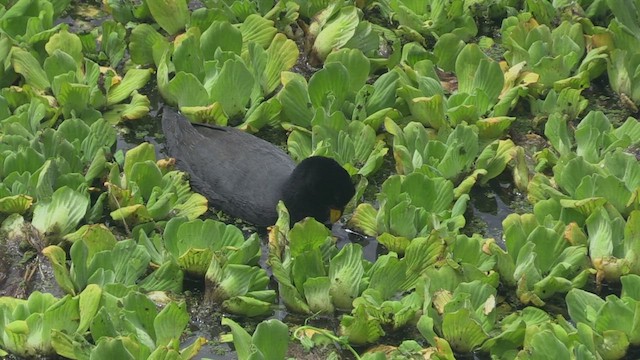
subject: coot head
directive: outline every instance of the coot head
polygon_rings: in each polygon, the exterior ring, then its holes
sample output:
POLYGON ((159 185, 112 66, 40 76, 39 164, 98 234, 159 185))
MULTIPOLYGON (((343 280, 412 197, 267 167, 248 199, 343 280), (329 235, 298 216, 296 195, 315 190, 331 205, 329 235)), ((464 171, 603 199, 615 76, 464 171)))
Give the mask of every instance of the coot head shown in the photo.
POLYGON ((346 205, 355 194, 355 188, 347 171, 333 159, 320 156, 314 156, 306 159, 299 163, 283 186, 283 200, 290 214, 291 223, 299 221, 306 217, 313 217, 320 222, 325 223, 329 221, 334 222, 339 218, 346 205))

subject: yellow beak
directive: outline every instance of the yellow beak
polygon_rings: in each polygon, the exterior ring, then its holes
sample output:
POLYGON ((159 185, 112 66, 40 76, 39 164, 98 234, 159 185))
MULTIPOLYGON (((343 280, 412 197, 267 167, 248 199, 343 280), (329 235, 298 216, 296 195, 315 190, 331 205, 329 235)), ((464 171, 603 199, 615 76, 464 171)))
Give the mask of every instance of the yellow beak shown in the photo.
POLYGON ((342 215, 342 211, 338 209, 331 208, 330 211, 330 219, 331 223, 334 223, 338 221, 342 215))

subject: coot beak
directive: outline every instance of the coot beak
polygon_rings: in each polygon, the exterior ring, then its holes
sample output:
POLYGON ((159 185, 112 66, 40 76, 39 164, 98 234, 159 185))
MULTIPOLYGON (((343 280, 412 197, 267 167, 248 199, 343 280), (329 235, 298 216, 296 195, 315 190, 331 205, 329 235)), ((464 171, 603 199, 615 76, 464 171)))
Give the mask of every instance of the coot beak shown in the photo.
POLYGON ((342 215, 342 210, 333 208, 331 208, 330 211, 330 219, 331 223, 334 223, 338 221, 342 215))

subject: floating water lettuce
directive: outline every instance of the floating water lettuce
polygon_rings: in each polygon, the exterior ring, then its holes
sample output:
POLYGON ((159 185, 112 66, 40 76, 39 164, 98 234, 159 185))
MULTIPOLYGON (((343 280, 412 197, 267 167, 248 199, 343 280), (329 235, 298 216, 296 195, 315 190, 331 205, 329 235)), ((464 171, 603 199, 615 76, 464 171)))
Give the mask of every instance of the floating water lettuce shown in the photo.
POLYGON ((611 31, 615 48, 611 49, 607 65, 607 71, 610 84, 613 90, 620 94, 625 105, 637 112, 640 101, 640 74, 638 70, 640 69, 640 41, 638 21, 640 20, 640 3, 634 0, 614 1, 609 0, 607 3, 615 17, 609 24, 608 30, 611 31))
POLYGON ((351 309, 353 300, 359 296, 365 285, 364 278, 364 266, 362 256, 362 248, 356 244, 348 244, 342 250, 338 251, 328 229, 313 218, 308 218, 296 224, 289 231, 288 222, 289 218, 284 205, 279 203, 279 220, 270 232, 269 239, 270 244, 269 261, 274 275, 278 282, 280 296, 289 310, 299 313, 307 314, 317 312, 332 314, 335 309, 351 309))
POLYGON ((570 121, 576 120, 581 113, 587 108, 588 102, 581 94, 581 89, 565 88, 558 92, 553 89, 550 90, 544 100, 539 99, 531 101, 532 113, 539 118, 561 115, 570 121))
POLYGON ((551 322, 551 317, 545 311, 534 307, 525 307, 524 309, 515 311, 498 321, 496 326, 501 331, 496 335, 485 341, 481 348, 484 351, 494 356, 504 357, 511 353, 516 353, 515 349, 523 344, 527 335, 527 327, 536 327, 541 324, 551 322))
POLYGON ((166 225, 162 239, 153 236, 151 241, 142 230, 139 234, 139 242, 148 249, 155 262, 176 262, 179 267, 192 276, 205 278, 205 300, 211 303, 220 304, 226 311, 249 316, 261 315, 268 311, 275 297, 274 291, 266 289, 268 278, 266 272, 257 266, 260 255, 260 241, 256 233, 246 239, 237 227, 208 219, 204 221, 198 219, 192 220, 182 217, 173 217, 166 225))
POLYGON ((396 101, 395 89, 399 77, 397 72, 390 72, 381 76, 371 85, 366 83, 371 67, 371 62, 360 50, 352 49, 343 49, 328 56, 324 66, 311 77, 308 82, 301 75, 287 72, 283 72, 283 88, 277 93, 277 98, 282 105, 281 117, 284 122, 307 128, 317 125, 333 126, 341 124, 346 119, 361 121, 375 129, 381 125, 385 117, 394 113, 393 107, 396 101))
POLYGON ((544 301, 559 292, 564 293, 573 288, 579 288, 585 285, 591 272, 585 266, 587 251, 584 232, 573 224, 566 224, 561 221, 553 220, 553 216, 545 214, 543 207, 536 207, 533 214, 518 215, 514 214, 509 215, 503 222, 506 251, 502 249, 494 242, 489 242, 488 247, 496 259, 496 269, 500 274, 502 281, 509 286, 516 287, 516 294, 523 304, 533 303, 537 306, 544 306, 544 301))
POLYGON ((516 118, 504 116, 515 105, 520 97, 526 95, 528 85, 534 80, 527 80, 522 84, 516 84, 513 80, 505 86, 505 76, 499 64, 491 59, 475 44, 468 44, 462 48, 455 62, 455 72, 458 79, 458 87, 456 92, 447 97, 443 86, 438 76, 433 62, 428 59, 417 60, 412 69, 405 66, 398 89, 398 95, 407 105, 406 114, 411 116, 413 120, 437 130, 465 123, 478 125, 481 138, 495 138, 501 136, 516 118), (496 113, 491 112, 495 107, 496 113))
POLYGON ((297 62, 298 50, 294 42, 281 34, 276 34, 273 21, 265 19, 253 13, 245 19, 239 29, 224 21, 213 21, 207 29, 189 28, 185 34, 174 41, 173 51, 165 39, 144 25, 139 25, 135 33, 134 50, 136 61, 147 63, 154 61, 158 67, 158 80, 160 92, 168 102, 177 104, 185 114, 199 120, 225 125, 229 119, 235 119, 241 116, 251 117, 254 111, 270 119, 279 112, 280 108, 261 107, 263 98, 273 92, 280 84, 280 73, 292 67, 297 62), (148 35, 152 35, 151 39, 141 38, 148 35))
MULTIPOLYGON (((409 123, 402 129, 392 121, 386 120, 385 127, 394 137, 393 147, 397 174, 409 174, 413 172, 418 172, 431 176, 441 176, 451 180, 459 185, 455 191, 456 198, 469 192, 471 188, 480 177, 480 184, 485 184, 490 180, 501 174, 512 160, 517 159, 517 154, 519 150, 511 140, 497 140, 491 143, 481 150, 478 135, 478 128, 474 126, 460 125, 451 130, 444 128, 436 133, 428 130, 421 124, 414 122, 409 123)), ((522 177, 528 177, 528 174, 521 174, 522 177)))
POLYGON ((621 215, 610 209, 600 206, 586 219, 589 248, 589 256, 594 267, 597 271, 596 280, 599 284, 605 279, 609 281, 617 281, 622 275, 631 274, 640 275, 639 257, 640 253, 638 246, 640 242, 640 210, 633 210, 626 221, 621 215))
POLYGON ((7 297, 0 297, 0 325, 3 330, 0 334, 0 349, 22 357, 49 356, 56 354, 55 345, 55 332, 75 333, 82 334, 88 330, 92 320, 98 311, 101 293, 99 286, 93 285, 74 297, 67 295, 59 300, 49 293, 33 292, 27 300, 7 297))
POLYGON ((122 2, 115 0, 106 0, 104 3, 104 7, 105 11, 111 14, 114 20, 122 24, 126 24, 133 21, 145 19, 150 16, 149 9, 145 2, 140 3, 122 2))
MULTIPOLYGON (((18 47, 13 47, 11 51, 11 62, 15 72, 21 75, 24 80, 24 84, 32 87, 41 92, 47 92, 55 97, 66 118, 75 116, 95 120, 103 116, 97 109, 107 108, 122 102, 147 83, 151 75, 151 69, 129 69, 122 78, 113 68, 101 69, 96 63, 83 57, 81 38, 77 35, 63 30, 51 37, 45 45, 46 54, 39 54, 43 61, 39 59, 31 53, 18 47)), ((123 29, 119 30, 113 23, 111 27, 105 26, 104 30, 114 34, 113 40, 109 40, 109 34, 103 34, 104 38, 103 49, 114 62, 118 63, 124 51, 123 29)), ((149 110, 149 102, 141 104, 135 103, 137 109, 126 114, 128 119, 137 119, 147 114, 149 110)), ((107 112, 106 117, 116 122, 123 119, 107 112)))
POLYGON ((634 194, 640 182, 640 165, 634 155, 623 150, 639 143, 640 127, 636 119, 630 118, 617 128, 613 127, 605 115, 600 112, 590 112, 578 125, 572 135, 565 119, 558 114, 552 115, 546 124, 545 131, 557 155, 548 148, 537 154, 539 171, 553 163, 554 184, 543 174, 535 175, 529 185, 528 196, 534 202, 550 198, 555 199, 565 208, 573 208, 582 214, 583 218, 590 215, 597 205, 607 202, 614 206, 616 211, 626 216, 637 207, 637 198, 634 194))
POLYGON ((447 273, 435 271, 430 274, 431 280, 426 280, 425 288, 430 289, 425 297, 423 314, 418 321, 417 327, 420 332, 433 347, 438 345, 437 337, 440 337, 447 341, 451 348, 459 352, 469 352, 481 346, 489 337, 489 332, 495 325, 497 317, 496 300, 496 289, 489 285, 478 280, 458 283, 440 278, 447 273))
POLYGON ((234 321, 228 318, 222 318, 222 325, 230 327, 233 341, 237 354, 239 360, 246 360, 258 358, 271 359, 280 359, 285 358, 289 344, 289 334, 287 325, 276 319, 267 320, 258 324, 254 333, 250 336, 244 328, 234 321))
POLYGON ((126 152, 124 166, 122 173, 117 165, 112 166, 107 185, 109 196, 109 206, 112 211, 110 216, 115 220, 123 220, 133 225, 150 221, 165 219, 171 215, 178 216, 185 216, 190 219, 195 219, 207 210, 207 200, 201 195, 190 191, 190 187, 184 173, 175 170, 163 172, 156 162, 154 146, 148 143, 144 143, 126 152))
POLYGON ((61 235, 65 235, 75 229, 75 228, 84 217, 90 202, 89 195, 85 192, 76 191, 66 186, 63 186, 55 191, 52 195, 50 200, 41 201, 34 207, 33 226, 43 234, 50 236, 61 235))
POLYGON ((189 19, 189 10, 186 2, 181 0, 147 0, 146 3, 150 13, 154 19, 169 35, 173 35, 184 28, 189 19))
POLYGON ((122 285, 116 285, 104 288, 94 285, 88 285, 82 292, 75 296, 67 295, 59 300, 50 294, 35 292, 26 300, 4 297, 0 298, 0 324, 3 330, 0 336, 0 348, 19 356, 26 357, 58 355, 74 359, 104 356, 125 356, 132 359, 156 358, 160 356, 171 356, 182 359, 188 359, 196 355, 205 340, 199 337, 190 347, 179 350, 179 340, 189 320, 185 304, 170 303, 160 311, 156 310, 156 306, 149 298, 122 285), (85 338, 88 332, 91 341, 85 338))
POLYGON ((465 225, 465 220, 463 215, 469 198, 467 194, 461 195, 454 203, 454 190, 452 182, 440 177, 430 177, 421 173, 415 172, 405 176, 397 175, 390 176, 383 184, 381 191, 377 196, 380 210, 375 210, 371 204, 363 203, 358 206, 350 222, 370 236, 379 236, 377 240, 392 251, 403 253, 412 239, 419 237, 425 237, 434 232, 442 231, 454 233, 465 225))
POLYGON ((421 37, 431 36, 437 38, 442 35, 449 33, 455 34, 463 40, 467 40, 476 35, 478 29, 470 11, 463 0, 456 0, 444 3, 437 1, 416 2, 403 0, 389 2, 389 15, 394 17, 399 23, 399 30, 406 33, 410 36, 419 38, 424 41, 421 37))
POLYGON ((604 358, 613 359, 623 358, 630 346, 637 346, 640 342, 640 329, 635 321, 639 299, 637 289, 640 284, 640 278, 636 275, 627 275, 620 278, 622 285, 622 296, 610 295, 603 299, 594 294, 578 289, 574 289, 566 295, 566 302, 569 315, 585 335, 580 337, 586 339, 585 344, 589 345, 604 358))
MULTIPOLYGON (((21 0, 14 3, 0 15, 0 28, 13 39, 22 43, 34 43, 48 39, 53 33, 63 25, 61 24, 54 26, 54 20, 65 10, 69 3, 68 0, 57 1, 53 2, 42 0, 35 1, 31 0, 21 0)), ((6 4, 3 4, 3 11, 6 4)))
POLYGON ((77 294, 90 284, 96 284, 102 287, 108 284, 138 285, 143 289, 150 291, 157 290, 180 292, 182 288, 183 275, 181 269, 173 262, 169 261, 164 263, 152 273, 143 278, 148 271, 150 256, 142 245, 138 245, 132 240, 116 241, 111 232, 102 225, 93 225, 87 228, 81 229, 75 234, 69 237, 74 242, 70 249, 71 263, 70 268, 66 262, 67 258, 64 249, 54 245, 43 249, 43 254, 48 257, 53 266, 56 280, 62 289, 69 294, 77 294))
POLYGON ((35 99, 24 105, 26 110, 7 117, 3 122, 1 131, 5 134, 0 141, 0 161, 2 165, 0 189, 0 199, 1 211, 8 213, 23 213, 36 201, 33 223, 44 234, 50 235, 49 242, 56 243, 62 235, 71 232, 82 219, 93 220, 100 216, 104 196, 98 197, 96 204, 90 205, 87 187, 92 185, 94 180, 105 175, 107 170, 107 159, 116 140, 115 130, 103 120, 99 119, 90 125, 77 118, 68 119, 56 129, 49 128, 50 123, 46 119, 48 107, 35 99))
POLYGON ((347 122, 344 118, 337 118, 336 125, 327 126, 317 125, 313 127, 311 133, 301 129, 296 129, 290 134, 287 142, 289 150, 294 160, 300 161, 310 156, 318 155, 332 158, 346 168, 350 175, 359 174, 365 176, 369 176, 381 167, 384 156, 388 150, 380 139, 376 138, 375 130, 368 125, 358 121, 347 122))
POLYGON ((358 49, 369 58, 376 62, 376 66, 382 66, 386 64, 390 69, 394 64, 393 56, 381 54, 380 48, 389 46, 381 38, 386 38, 392 44, 400 44, 393 32, 362 19, 362 15, 358 8, 349 4, 328 3, 328 6, 309 16, 312 20, 306 30, 306 40, 312 45, 309 56, 311 64, 318 65, 325 61, 332 52, 345 48, 358 49))
POLYGON ((347 337, 350 343, 355 344, 373 343, 388 332, 400 330, 412 322, 422 309, 425 296, 425 290, 421 282, 422 276, 438 261, 443 257, 445 250, 444 240, 436 236, 431 236, 427 238, 414 238, 407 247, 404 255, 400 260, 395 252, 378 257, 375 263, 364 273, 364 277, 369 281, 367 289, 363 291, 361 295, 353 301, 353 309, 350 314, 343 315, 340 322, 340 335, 347 337))
MULTIPOLYGON (((530 359, 556 357, 566 357, 587 358, 592 359, 601 356, 604 358, 620 358, 617 356, 609 357, 619 351, 620 344, 614 336, 606 340, 606 344, 600 339, 587 327, 580 324, 576 327, 559 316, 558 323, 547 321, 540 322, 541 315, 539 315, 534 324, 527 323, 524 332, 523 349, 517 353, 517 359, 530 359), (605 348, 609 348, 602 352, 598 351, 605 348)), ((579 291, 575 289, 571 291, 579 291)))
POLYGON ((97 299, 93 298, 91 303, 80 303, 81 313, 84 307, 93 306, 94 312, 87 324, 91 340, 85 338, 84 332, 69 332, 54 330, 51 335, 53 346, 57 354, 69 358, 82 359, 93 358, 98 359, 116 357, 131 359, 159 359, 163 358, 190 359, 196 355, 206 340, 199 336, 190 346, 180 349, 180 339, 190 319, 184 302, 179 303, 171 301, 159 310, 150 298, 123 285, 113 284, 102 289, 96 288, 97 299))
POLYGON ((546 25, 541 25, 533 18, 531 13, 523 13, 503 20, 501 32, 504 39, 503 43, 507 50, 504 55, 508 64, 513 65, 526 61, 528 69, 540 75, 539 84, 545 88, 554 88, 558 91, 565 87, 569 87, 577 89, 587 87, 590 81, 600 75, 606 68, 606 60, 605 47, 591 48, 587 54, 583 26, 579 23, 572 23, 565 20, 557 27, 552 30, 546 25))
POLYGON ((409 358, 428 358, 448 360, 455 359, 453 351, 445 339, 437 338, 436 341, 439 344, 435 347, 423 348, 419 343, 414 340, 405 340, 397 347, 389 345, 377 345, 367 350, 360 358, 363 360, 385 360, 390 359, 397 360, 409 358))
POLYGON ((316 34, 312 34, 315 38, 313 48, 313 54, 322 62, 330 52, 343 46, 353 37, 358 26, 359 17, 356 6, 346 6, 337 10, 335 3, 324 10, 318 17, 321 21, 311 24, 312 28, 319 29, 316 34))

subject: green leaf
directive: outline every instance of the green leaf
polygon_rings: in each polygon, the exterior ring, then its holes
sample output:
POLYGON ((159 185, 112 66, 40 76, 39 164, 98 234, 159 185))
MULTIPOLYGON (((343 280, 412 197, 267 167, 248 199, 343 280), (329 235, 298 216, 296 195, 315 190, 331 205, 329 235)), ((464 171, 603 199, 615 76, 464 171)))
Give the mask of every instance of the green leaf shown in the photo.
POLYGON ((233 337, 234 346, 236 350, 238 358, 242 360, 246 360, 251 359, 252 354, 257 350, 252 349, 252 338, 247 331, 242 328, 239 324, 229 318, 223 317, 221 321, 221 325, 230 327, 233 337))
POLYGON ((442 331, 443 335, 455 350, 461 352, 470 352, 475 348, 482 344, 488 337, 483 330, 481 325, 471 315, 468 309, 464 308, 451 313, 444 313, 442 323, 442 331))
POLYGON ((56 76, 70 73, 75 74, 78 69, 78 65, 73 57, 67 53, 57 48, 50 56, 45 59, 43 67, 47 75, 49 81, 53 82, 56 76))
POLYGON ((358 49, 342 49, 328 55, 325 61, 325 65, 331 63, 336 62, 342 64, 347 69, 349 76, 349 90, 351 93, 355 93, 361 88, 362 88, 369 77, 370 65, 369 59, 358 49))
POLYGON ((289 232, 288 239, 289 237, 291 255, 295 257, 307 251, 311 251, 320 247, 324 244, 331 235, 331 232, 322 224, 312 218, 308 218, 295 224, 289 232))
POLYGON ((91 321, 99 309, 102 293, 102 289, 98 285, 90 284, 79 294, 79 303, 80 321, 76 333, 82 334, 89 329, 91 321))
MULTIPOLYGON (((303 283, 304 296, 311 312, 318 313, 333 314, 335 310, 330 293, 331 283, 329 277, 324 276, 322 277, 309 278, 303 283)), ((293 272, 295 277, 300 272, 298 268, 294 268, 293 272)))
POLYGON ((364 306, 358 306, 353 313, 353 316, 345 315, 341 318, 340 325, 340 334, 348 338, 349 343, 362 345, 376 342, 379 338, 385 334, 379 320, 368 315, 364 306))
POLYGON ((169 345, 171 341, 179 340, 189 321, 189 315, 186 309, 186 303, 182 302, 179 304, 171 302, 156 316, 153 322, 157 345, 169 345))
POLYGON ((233 26, 227 21, 213 21, 206 31, 203 32, 200 38, 200 44, 205 60, 213 60, 216 51, 230 51, 240 56, 243 44, 242 32, 239 29, 233 26))
POLYGON ((33 204, 33 198, 27 195, 19 194, 20 195, 7 196, 0 198, 0 212, 7 214, 22 214, 30 208, 33 204))
POLYGON ((338 79, 349 79, 349 74, 347 70, 341 63, 334 63, 325 64, 324 68, 318 71, 310 78, 308 87, 309 91, 309 97, 314 107, 323 107, 331 112, 340 109, 347 95, 349 88, 349 81, 335 81, 338 79))
MULTIPOLYGON (((467 44, 462 50, 456 60, 456 74, 458 78, 458 92, 472 94, 478 90, 482 90, 487 96, 490 104, 495 104, 502 90, 504 83, 504 76, 498 63, 490 60, 476 44, 467 44)), ((485 112, 489 109, 480 109, 481 113, 485 112)))
POLYGON ((173 35, 184 28, 189 19, 190 14, 186 0, 147 0, 146 3, 154 19, 169 35, 173 35))
POLYGON ((131 102, 128 104, 121 104, 115 105, 108 111, 103 113, 104 118, 110 124, 114 125, 124 121, 141 119, 149 113, 151 104, 149 98, 145 95, 139 94, 136 90, 132 94, 131 102))
POLYGON ((145 200, 150 198, 153 189, 162 185, 162 174, 155 161, 147 160, 146 161, 134 163, 127 175, 127 181, 133 182, 137 184, 141 195, 145 200))
POLYGON ((298 74, 282 72, 283 82, 283 87, 280 91, 277 96, 282 106, 282 111, 283 119, 297 125, 305 127, 309 127, 314 116, 314 112, 309 95, 308 88, 306 81, 303 77, 298 74))
POLYGON ((194 74, 182 72, 177 73, 175 77, 169 81, 167 89, 177 101, 178 107, 205 106, 210 104, 209 94, 205 88, 194 74))
POLYGON ((88 196, 65 186, 58 189, 54 192, 50 201, 38 203, 35 207, 32 223, 42 234, 51 234, 64 235, 72 231, 82 219, 86 213, 89 202, 88 196))
POLYGON ((126 152, 124 164, 123 169, 124 175, 128 178, 130 178, 132 169, 135 164, 140 163, 147 161, 155 162, 156 158, 155 153, 155 148, 153 144, 147 143, 143 143, 126 152))
POLYGON ((272 41, 278 30, 273 26, 274 22, 263 17, 257 14, 250 14, 244 21, 240 27, 240 30, 242 34, 243 42, 243 58, 245 58, 245 54, 248 49, 248 45, 250 42, 254 42, 263 48, 266 49, 272 41))
POLYGON ((434 54, 437 58, 437 65, 444 70, 451 72, 455 70, 456 59, 461 51, 465 47, 465 43, 456 35, 452 33, 446 33, 439 38, 434 46, 434 54))
POLYGON ((42 250, 42 254, 47 257, 52 264, 55 278, 58 284, 66 293, 74 295, 76 293, 74 284, 66 264, 66 254, 63 249, 55 245, 51 245, 42 250))
POLYGON ((567 293, 566 302, 569 315, 573 321, 577 323, 580 322, 587 324, 593 327, 595 324, 598 314, 605 303, 605 301, 596 295, 580 289, 572 289, 567 293))
POLYGON ((289 337, 289 331, 287 325, 276 319, 271 319, 262 322, 257 326, 252 338, 253 345, 259 349, 263 355, 265 359, 284 359, 288 349, 289 337))
POLYGON ((208 88, 211 101, 220 103, 226 115, 230 117, 236 116, 241 114, 245 111, 250 98, 252 90, 255 84, 255 79, 244 63, 238 59, 230 59, 225 62, 215 80, 211 82, 208 88))
POLYGON ((320 60, 324 60, 332 50, 342 48, 354 34, 359 22, 356 6, 345 6, 340 9, 336 16, 325 25, 317 36, 313 45, 313 52, 317 55, 320 60))
POLYGON ((356 244, 347 244, 336 256, 331 259, 329 267, 329 277, 331 281, 330 294, 336 307, 343 309, 348 309, 352 308, 352 302, 360 294, 360 285, 364 272, 362 264, 362 248, 356 244))
POLYGON ((82 44, 80 38, 76 34, 70 33, 65 29, 62 29, 61 31, 53 35, 46 44, 45 47, 46 50, 49 55, 53 55, 56 50, 60 50, 66 53, 72 57, 78 65, 81 64, 84 59, 82 51, 82 44))
POLYGON ((152 69, 129 69, 127 72, 121 82, 111 87, 107 95, 107 105, 114 105, 126 99, 135 91, 143 87, 149 80, 153 71, 152 69))
POLYGON ((47 75, 38 61, 32 54, 20 48, 14 47, 11 51, 11 64, 15 72, 22 75, 28 84, 39 90, 44 90, 50 87, 50 84, 47 78, 47 75))
POLYGON ((149 24, 139 24, 131 31, 131 35, 129 45, 129 51, 131 56, 131 60, 136 64, 141 65, 149 65, 153 64, 158 65, 163 52, 168 48, 169 44, 165 38, 149 24))
POLYGON ((261 85, 263 90, 263 94, 267 95, 273 92, 281 83, 281 73, 290 69, 295 65, 298 59, 299 53, 297 46, 293 40, 287 38, 284 34, 278 33, 275 37, 266 51, 267 62, 263 77, 261 77, 261 85))

